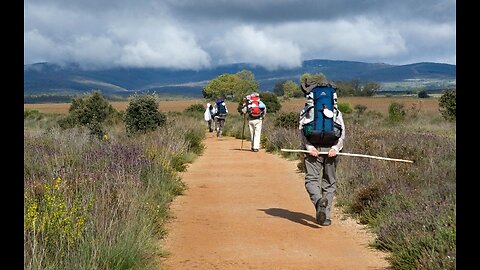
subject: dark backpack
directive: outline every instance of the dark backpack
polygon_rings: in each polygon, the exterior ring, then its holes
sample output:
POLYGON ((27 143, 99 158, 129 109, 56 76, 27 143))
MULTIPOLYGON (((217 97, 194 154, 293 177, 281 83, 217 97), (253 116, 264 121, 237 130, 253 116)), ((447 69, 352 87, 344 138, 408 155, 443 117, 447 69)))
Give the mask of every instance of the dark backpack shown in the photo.
POLYGON ((216 100, 216 105, 217 109, 215 117, 216 116, 222 118, 226 117, 227 113, 226 106, 224 101, 225 100, 220 98, 216 100))
POLYGON ((306 81, 300 85, 307 99, 307 105, 299 116, 302 124, 302 118, 308 116, 312 120, 307 123, 303 124, 303 133, 309 142, 315 145, 327 147, 334 145, 343 132, 341 126, 334 121, 339 111, 335 108, 336 98, 336 87, 333 83, 327 82, 310 82, 306 81))

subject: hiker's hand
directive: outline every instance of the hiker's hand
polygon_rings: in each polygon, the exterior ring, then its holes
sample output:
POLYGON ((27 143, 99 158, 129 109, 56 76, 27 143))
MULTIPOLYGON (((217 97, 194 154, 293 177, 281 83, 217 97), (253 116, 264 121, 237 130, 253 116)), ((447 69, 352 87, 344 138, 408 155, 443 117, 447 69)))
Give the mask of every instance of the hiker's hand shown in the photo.
POLYGON ((331 148, 328 152, 328 157, 335 157, 337 155, 337 151, 333 148, 331 148))
POLYGON ((309 154, 315 157, 319 157, 318 156, 320 152, 315 148, 311 148, 310 150, 309 148, 309 154))

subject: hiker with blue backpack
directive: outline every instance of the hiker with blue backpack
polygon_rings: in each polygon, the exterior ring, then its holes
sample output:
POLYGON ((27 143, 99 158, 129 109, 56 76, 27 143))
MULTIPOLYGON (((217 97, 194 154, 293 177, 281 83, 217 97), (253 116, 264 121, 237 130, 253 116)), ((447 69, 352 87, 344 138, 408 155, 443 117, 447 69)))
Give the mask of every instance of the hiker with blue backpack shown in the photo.
POLYGON ((304 154, 305 183, 305 187, 311 201, 315 207, 316 213, 316 220, 319 225, 326 226, 331 225, 331 213, 333 198, 337 188, 336 181, 336 170, 339 158, 337 154, 342 150, 345 137, 345 127, 341 111, 338 108, 337 103, 336 86, 330 82, 309 82, 306 80, 301 84, 301 88, 304 93, 307 100, 303 109, 300 113, 299 127, 301 142, 303 149, 309 152, 304 154))
POLYGON ((218 98, 215 100, 214 109, 214 119, 215 123, 216 135, 218 137, 222 137, 223 130, 226 118, 228 114, 228 109, 226 105, 225 100, 222 98, 218 98))

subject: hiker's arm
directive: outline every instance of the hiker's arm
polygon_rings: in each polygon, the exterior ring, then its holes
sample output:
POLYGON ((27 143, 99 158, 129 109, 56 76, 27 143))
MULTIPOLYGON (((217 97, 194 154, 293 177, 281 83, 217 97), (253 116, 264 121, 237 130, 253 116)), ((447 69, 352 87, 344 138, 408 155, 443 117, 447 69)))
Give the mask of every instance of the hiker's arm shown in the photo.
POLYGON ((341 137, 337 140, 337 143, 331 147, 335 152, 335 154, 329 152, 329 156, 335 156, 336 154, 337 153, 343 149, 343 147, 345 136, 345 126, 341 112, 339 112, 335 121, 337 123, 341 125, 342 131, 341 137))
POLYGON ((309 154, 316 157, 319 155, 319 152, 316 147, 309 143, 304 134, 302 129, 299 129, 299 135, 301 139, 301 142, 304 148, 308 151, 309 151, 309 154))

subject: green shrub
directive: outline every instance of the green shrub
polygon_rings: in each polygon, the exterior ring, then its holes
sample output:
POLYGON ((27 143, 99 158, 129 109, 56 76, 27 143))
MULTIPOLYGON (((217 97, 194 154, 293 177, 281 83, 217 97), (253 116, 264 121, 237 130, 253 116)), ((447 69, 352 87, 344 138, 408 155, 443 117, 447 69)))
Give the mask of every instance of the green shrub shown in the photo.
POLYGON ((338 109, 343 113, 351 113, 353 111, 350 104, 348 103, 342 103, 340 102, 336 105, 338 105, 338 109))
POLYGON ((156 95, 142 94, 144 95, 136 95, 131 99, 124 115, 124 120, 126 127, 127 133, 131 134, 140 133, 144 133, 156 130, 160 126, 165 125, 166 121, 166 115, 162 113, 158 110, 158 103, 156 95))
POLYGON ((200 104, 193 104, 191 105, 184 110, 184 112, 202 112, 202 113, 204 112, 206 108, 205 109, 204 105, 200 104))
POLYGON ((68 115, 58 120, 58 125, 63 129, 67 129, 75 127, 77 125, 77 121, 75 116, 71 115, 68 115))
POLYGON ((363 114, 366 111, 367 107, 367 106, 359 104, 355 105, 354 108, 355 112, 359 115, 363 114))
POLYGON ((274 113, 278 112, 281 108, 281 106, 280 102, 275 94, 270 92, 261 92, 260 94, 260 98, 265 104, 267 108, 267 113, 274 113))
POLYGON ((288 113, 282 112, 275 118, 274 122, 274 126, 276 127, 291 128, 293 129, 298 128, 299 124, 299 114, 295 112, 290 112, 288 113))
POLYGON ((394 123, 399 122, 404 120, 406 113, 406 112, 404 109, 404 105, 396 102, 392 102, 389 106, 388 111, 388 118, 391 123, 394 123))
POLYGON ((110 103, 103 97, 99 91, 94 91, 94 92, 83 97, 73 98, 69 109, 69 113, 66 117, 59 120, 58 122, 59 126, 65 129, 74 127, 75 126, 84 126, 89 128, 91 134, 101 138, 104 134, 104 125, 107 120, 115 115, 116 111, 110 103))
POLYGON ((202 132, 197 131, 199 130, 188 130, 185 135, 185 139, 186 141, 189 145, 189 151, 191 151, 196 154, 200 154, 204 151, 204 146, 202 142, 205 136, 206 135, 202 132))
POLYGON ((421 90, 423 91, 418 92, 418 98, 428 98, 431 96, 429 96, 427 91, 425 90, 421 90))
POLYGON ((442 116, 447 120, 452 121, 456 120, 456 89, 449 89, 440 97, 439 102, 439 110, 442 116))
POLYGON ((29 119, 38 120, 42 118, 42 114, 37 110, 36 109, 33 109, 29 110, 25 110, 24 113, 24 119, 29 119))

